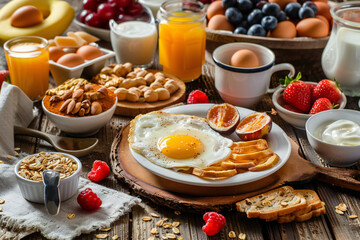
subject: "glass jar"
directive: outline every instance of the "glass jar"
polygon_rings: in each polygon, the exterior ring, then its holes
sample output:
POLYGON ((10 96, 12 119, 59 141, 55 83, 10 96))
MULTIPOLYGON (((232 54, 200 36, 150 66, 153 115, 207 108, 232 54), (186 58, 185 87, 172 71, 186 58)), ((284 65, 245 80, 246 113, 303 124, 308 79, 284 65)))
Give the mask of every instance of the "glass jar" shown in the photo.
POLYGON ((322 68, 327 78, 336 80, 345 94, 349 96, 360 96, 360 1, 354 2, 345 2, 334 5, 330 10, 333 20, 333 25, 331 35, 322 55, 322 68))
POLYGON ((163 67, 163 71, 174 75, 186 82, 192 81, 198 78, 202 72, 202 66, 205 62, 205 53, 206 35, 205 31, 206 13, 204 6, 201 2, 192 0, 171 0, 163 3, 160 8, 159 17, 159 62, 163 67))

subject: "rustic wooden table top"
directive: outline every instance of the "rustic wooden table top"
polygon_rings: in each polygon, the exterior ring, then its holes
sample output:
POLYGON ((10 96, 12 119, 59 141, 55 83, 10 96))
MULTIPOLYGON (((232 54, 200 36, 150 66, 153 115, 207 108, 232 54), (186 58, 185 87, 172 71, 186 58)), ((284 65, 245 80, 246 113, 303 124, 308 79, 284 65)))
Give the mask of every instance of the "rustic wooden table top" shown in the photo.
MULTIPOLYGON (((176 221, 180 222, 180 235, 186 240, 219 239, 230 239, 228 235, 229 231, 235 231, 236 234, 245 233, 248 239, 354 239, 360 239, 360 219, 349 219, 349 215, 354 214, 360 216, 360 192, 354 192, 313 181, 308 183, 295 185, 294 188, 307 188, 314 189, 326 204, 327 214, 301 223, 294 222, 286 224, 281 224, 255 219, 249 219, 243 214, 236 212, 222 212, 227 221, 225 228, 217 235, 213 237, 207 237, 201 230, 203 224, 202 215, 189 212, 176 213, 174 209, 158 206, 148 199, 142 198, 142 203, 134 207, 130 213, 123 216, 111 225, 111 229, 108 233, 110 240, 112 235, 118 235, 120 239, 146 240, 151 236, 150 231, 155 225, 154 221, 150 223, 142 221, 142 217, 155 213, 163 218, 167 218, 172 222, 176 221), (335 206, 344 202, 348 207, 348 211, 343 215, 335 214, 335 206)), ((82 177, 86 177, 92 165, 93 161, 99 159, 110 163, 110 148, 114 138, 124 124, 130 121, 129 117, 114 116, 110 122, 95 135, 100 141, 94 151, 88 156, 80 158, 83 165, 82 177)), ((219 103, 223 101, 216 91, 214 85, 214 66, 208 51, 206 61, 203 67, 203 75, 197 80, 187 84, 187 95, 191 90, 199 89, 208 93, 211 103, 219 103)), ((327 166, 310 146, 307 140, 305 131, 295 129, 276 115, 271 118, 300 146, 300 150, 304 157, 315 164, 327 166)), ((19 147, 22 151, 30 154, 42 151, 51 151, 55 150, 46 142, 35 138, 15 136, 15 147, 19 147)), ((53 125, 41 111, 39 115, 33 122, 30 127, 49 133, 57 135, 63 135, 60 130, 53 125)), ((318 81, 325 77, 320 69, 315 69, 303 62, 295 63, 308 71, 303 72, 305 81, 318 81)), ((101 185, 134 195, 133 191, 124 184, 111 176, 100 182, 101 185)), ((262 100, 254 109, 258 111, 269 111, 273 106, 270 94, 265 96, 262 100)), ((358 103, 359 98, 349 98, 346 108, 359 110, 358 103)), ((101 232, 97 231, 90 234, 82 235, 76 239, 95 239, 95 235, 101 232)), ((24 238, 29 240, 44 239, 39 232, 24 238)), ((6 68, 3 50, 1 50, 1 70, 6 68)), ((101 42, 102 47, 111 47, 109 43, 101 42)), ((273 76, 273 83, 278 82, 278 76, 273 76)), ((78 28, 73 24, 68 30, 75 30, 78 28)), ((2 0, 1 6, 6 2, 2 0)), ((359 164, 353 168, 358 169, 359 164)))

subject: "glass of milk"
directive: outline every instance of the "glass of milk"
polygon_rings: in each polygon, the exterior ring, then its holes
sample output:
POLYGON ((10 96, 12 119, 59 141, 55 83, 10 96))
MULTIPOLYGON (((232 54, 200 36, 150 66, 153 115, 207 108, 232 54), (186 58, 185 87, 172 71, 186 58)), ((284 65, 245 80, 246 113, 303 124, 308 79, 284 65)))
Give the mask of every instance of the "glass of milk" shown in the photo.
POLYGON ((146 68, 150 68, 154 61, 157 45, 157 41, 158 37, 157 30, 153 17, 151 17, 152 21, 151 22, 137 21, 129 21, 118 24, 113 20, 110 21, 110 33, 112 47, 116 54, 116 58, 117 62, 122 64, 128 62, 132 63, 134 67, 146 68))
POLYGON ((330 11, 333 18, 333 25, 331 35, 322 55, 322 67, 325 74, 329 79, 335 79, 339 84, 344 93, 349 96, 360 96, 360 1, 356 2, 343 2, 333 6, 330 11))

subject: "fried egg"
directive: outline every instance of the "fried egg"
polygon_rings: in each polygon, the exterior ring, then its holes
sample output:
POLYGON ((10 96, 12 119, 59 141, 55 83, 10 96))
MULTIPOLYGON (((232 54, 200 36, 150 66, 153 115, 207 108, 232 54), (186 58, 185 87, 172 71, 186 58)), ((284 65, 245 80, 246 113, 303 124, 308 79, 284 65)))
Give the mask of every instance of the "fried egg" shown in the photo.
POLYGON ((230 148, 233 142, 229 139, 222 136, 217 132, 210 128, 206 120, 195 116, 176 114, 172 114, 160 111, 148 113, 144 115, 140 115, 131 121, 129 136, 129 144, 132 149, 142 155, 155 164, 165 168, 172 168, 177 171, 180 168, 193 167, 204 168, 227 158, 231 152, 230 148))

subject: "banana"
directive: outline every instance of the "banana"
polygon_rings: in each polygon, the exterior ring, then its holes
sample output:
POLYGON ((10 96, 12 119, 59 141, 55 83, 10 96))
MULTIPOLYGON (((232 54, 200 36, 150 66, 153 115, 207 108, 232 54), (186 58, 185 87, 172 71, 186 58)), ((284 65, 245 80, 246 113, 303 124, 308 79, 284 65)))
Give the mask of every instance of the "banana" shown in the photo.
POLYGON ((4 6, 0 11, 0 43, 2 44, 6 41, 15 37, 24 36, 38 36, 43 37, 47 39, 51 39, 57 36, 62 34, 68 28, 72 21, 75 15, 75 11, 67 2, 58 0, 13 0, 4 6), (43 22, 37 25, 31 27, 23 28, 19 28, 11 26, 10 20, 12 15, 15 10, 26 5, 31 5, 37 7, 43 14, 44 18, 43 22))

